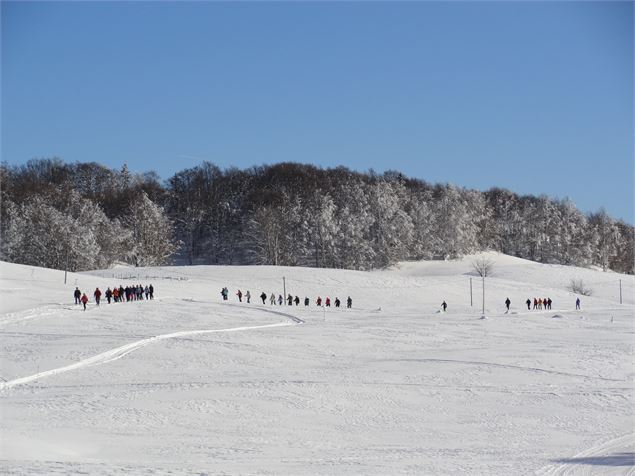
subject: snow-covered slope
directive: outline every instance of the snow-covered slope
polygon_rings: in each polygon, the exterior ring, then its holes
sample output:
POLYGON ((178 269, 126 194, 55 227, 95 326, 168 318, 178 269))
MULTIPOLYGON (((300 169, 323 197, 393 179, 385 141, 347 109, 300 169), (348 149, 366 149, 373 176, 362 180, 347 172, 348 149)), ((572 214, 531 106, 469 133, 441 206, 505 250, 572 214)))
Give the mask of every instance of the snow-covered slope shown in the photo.
POLYGON ((140 269, 122 267, 88 273, 70 273, 64 286, 64 272, 0 262, 0 332, 2 336, 0 470, 8 474, 169 474, 626 474, 634 472, 633 357, 635 278, 588 269, 543 265, 490 252, 495 269, 485 282, 485 319, 481 319, 482 281, 471 272, 475 255, 459 261, 404 263, 387 270, 369 272, 279 267, 171 267, 140 269), (93 288, 134 283, 154 284, 155 300, 95 306, 92 301, 85 312, 71 302, 76 285, 92 297, 93 288), (311 297, 310 307, 258 305, 260 292, 283 294, 283 276, 288 294, 311 297), (575 295, 567 290, 571 278, 582 279, 594 296, 582 298, 582 310, 575 311, 575 295), (317 308, 316 296, 353 300, 353 309, 317 308), (550 296, 553 310, 527 310, 524 300, 550 296), (236 290, 251 291, 252 303, 238 303, 236 290), (230 289, 230 300, 223 303, 219 292, 224 285, 230 289), (505 297, 512 299, 511 313, 505 313, 505 297), (448 312, 440 313, 441 301, 448 302, 448 312))

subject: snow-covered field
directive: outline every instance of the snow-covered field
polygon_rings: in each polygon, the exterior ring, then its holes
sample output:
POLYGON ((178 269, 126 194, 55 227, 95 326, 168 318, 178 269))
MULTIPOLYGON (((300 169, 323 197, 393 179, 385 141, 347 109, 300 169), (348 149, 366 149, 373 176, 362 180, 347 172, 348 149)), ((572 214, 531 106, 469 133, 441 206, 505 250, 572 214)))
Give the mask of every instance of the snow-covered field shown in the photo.
POLYGON ((571 267, 543 265, 498 254, 486 255, 495 262, 493 275, 485 281, 486 319, 481 319, 482 282, 473 276, 473 307, 470 303, 471 264, 475 257, 449 262, 404 263, 390 270, 367 272, 299 268, 198 266, 143 269, 125 268, 69 275, 65 286, 63 272, 0 262, 0 329, 2 344, 0 395, 0 471, 4 474, 383 474, 541 474, 635 474, 634 367, 635 277, 571 267), (95 306, 91 301, 86 312, 72 304, 75 285, 88 293, 118 284, 154 284, 156 300, 95 306), (282 277, 290 294, 312 298, 310 307, 257 305, 260 292, 282 294, 282 277), (575 311, 575 295, 566 290, 571 278, 579 278, 593 290, 593 297, 582 297, 582 310, 575 311), (314 302, 317 295, 353 299, 353 309, 317 308, 314 302), (527 311, 526 298, 551 297, 553 310, 527 311), (252 304, 237 303, 236 290, 251 291, 252 304), (231 300, 222 303, 219 289, 228 286, 231 300), (512 299, 511 312, 505 314, 505 297, 512 299), (438 312, 443 299, 448 303, 448 313, 438 312), (618 303, 621 278, 623 304, 618 303))

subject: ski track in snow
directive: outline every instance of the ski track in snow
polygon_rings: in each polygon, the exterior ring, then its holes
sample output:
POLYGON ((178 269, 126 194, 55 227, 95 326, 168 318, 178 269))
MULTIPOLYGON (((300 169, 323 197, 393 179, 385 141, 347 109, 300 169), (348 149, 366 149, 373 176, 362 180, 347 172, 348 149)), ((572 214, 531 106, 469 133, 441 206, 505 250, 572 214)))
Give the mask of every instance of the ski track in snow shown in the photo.
POLYGON ((574 456, 555 461, 560 465, 548 465, 536 471, 535 474, 539 476, 551 476, 585 474, 592 474, 596 472, 593 468, 600 466, 606 468, 607 466, 616 470, 610 474, 623 474, 631 476, 635 474, 635 433, 630 433, 594 446, 574 455, 574 456))
POLYGON ((494 363, 490 362, 472 361, 445 359, 400 359, 397 361, 410 362, 423 362, 444 363, 453 364, 476 365, 509 369, 514 369, 552 374, 557 375, 590 379, 618 382, 623 382, 624 380, 606 378, 599 376, 591 376, 580 374, 569 373, 539 368, 494 363))
POLYGON ((12 324, 47 316, 57 315, 61 309, 65 309, 62 304, 50 304, 52 305, 43 306, 30 309, 23 311, 8 313, 0 317, 0 327, 3 327, 12 324))
MULTIPOLYGON (((0 382, 0 391, 24 384, 43 378, 87 367, 109 363, 120 359, 129 354, 146 346, 163 340, 180 338, 189 336, 198 335, 227 332, 231 332, 289 326, 305 323, 302 320, 289 314, 267 309, 262 309, 263 312, 268 312, 288 318, 292 321, 258 326, 244 326, 232 328, 202 330, 182 331, 150 337, 133 342, 101 353, 94 356, 69 365, 37 373, 32 375, 11 380, 10 381, 0 382)), ((237 306, 239 305, 226 304, 232 306, 237 306)))

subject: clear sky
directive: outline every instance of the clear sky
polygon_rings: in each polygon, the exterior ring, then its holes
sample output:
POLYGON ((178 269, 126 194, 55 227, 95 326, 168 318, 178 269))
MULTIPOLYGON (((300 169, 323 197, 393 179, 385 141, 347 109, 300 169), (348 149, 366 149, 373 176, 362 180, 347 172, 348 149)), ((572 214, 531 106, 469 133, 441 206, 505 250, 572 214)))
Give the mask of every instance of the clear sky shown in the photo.
POLYGON ((156 170, 162 178, 207 159, 223 167, 240 167, 285 161, 311 163, 325 167, 343 165, 359 171, 392 169, 432 182, 448 182, 482 191, 497 185, 518 193, 570 198, 584 211, 595 211, 604 206, 612 216, 634 223, 633 61, 633 2, 491 2, 200 3, 136 2, 2 3, 2 160, 15 165, 33 158, 57 156, 68 162, 95 161, 118 169, 125 161, 133 171, 156 170))

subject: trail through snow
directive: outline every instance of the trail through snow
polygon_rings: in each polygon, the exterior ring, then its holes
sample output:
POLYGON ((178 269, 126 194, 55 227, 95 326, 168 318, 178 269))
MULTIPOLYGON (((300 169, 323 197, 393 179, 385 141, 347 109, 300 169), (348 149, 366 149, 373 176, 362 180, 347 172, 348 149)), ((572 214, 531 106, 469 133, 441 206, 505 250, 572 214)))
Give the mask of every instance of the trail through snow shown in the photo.
POLYGON ((251 330, 295 325, 303 323, 302 320, 289 314, 266 310, 262 310, 290 318, 294 322, 286 322, 255 326, 245 326, 232 328, 203 330, 183 331, 160 335, 142 339, 101 353, 92 357, 84 359, 76 363, 58 368, 40 372, 29 376, 18 378, 8 381, 0 382, 0 390, 8 389, 17 386, 55 375, 92 366, 105 364, 122 358, 127 355, 148 345, 156 343, 164 340, 199 335, 229 332, 235 332, 251 330))

